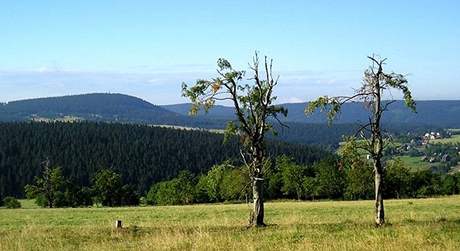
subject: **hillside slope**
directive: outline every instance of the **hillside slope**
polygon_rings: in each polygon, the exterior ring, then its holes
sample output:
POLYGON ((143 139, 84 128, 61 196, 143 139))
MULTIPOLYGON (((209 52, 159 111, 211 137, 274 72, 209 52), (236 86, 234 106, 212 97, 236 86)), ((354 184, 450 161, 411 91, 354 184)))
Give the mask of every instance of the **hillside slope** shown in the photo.
MULTIPOLYGON (((134 184, 140 192, 145 192, 153 182, 169 179, 177 175, 180 170, 188 170, 196 174, 207 171, 214 165, 228 159, 239 160, 240 156, 237 140, 232 140, 223 145, 223 135, 202 131, 183 130, 116 123, 0 123, 0 197, 9 195, 22 196, 24 186, 33 181, 34 176, 39 174, 41 170, 40 162, 49 157, 51 164, 62 167, 64 174, 79 184, 87 185, 96 171, 105 168, 111 168, 121 173, 126 183, 134 184)), ((320 148, 279 142, 268 142, 268 151, 271 156, 278 156, 286 153, 299 163, 310 164, 330 154, 320 148)))
POLYGON ((97 93, 93 94, 88 94, 58 97, 43 98, 15 101, 4 104, 0 106, 0 121, 16 121, 39 120, 54 120, 68 117, 79 120, 141 123, 158 124, 191 125, 198 122, 198 119, 194 119, 165 109, 138 98, 131 96, 120 94, 108 94, 97 93))

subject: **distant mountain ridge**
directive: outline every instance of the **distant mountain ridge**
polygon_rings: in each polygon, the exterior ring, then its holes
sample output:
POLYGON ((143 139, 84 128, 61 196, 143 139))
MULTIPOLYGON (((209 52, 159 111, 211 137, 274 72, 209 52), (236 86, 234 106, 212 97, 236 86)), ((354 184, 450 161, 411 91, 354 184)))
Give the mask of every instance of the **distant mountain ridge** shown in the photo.
MULTIPOLYGON (((460 100, 445 100, 417 101, 417 112, 415 113, 406 108, 403 101, 399 100, 390 105, 388 111, 383 118, 383 122, 389 124, 420 124, 441 127, 460 127, 460 100)), ((288 118, 280 117, 281 121, 300 123, 327 123, 327 118, 324 112, 316 112, 308 117, 303 113, 308 103, 288 103, 280 105, 288 109, 288 118)), ((335 123, 344 124, 366 122, 368 119, 368 112, 365 108, 362 103, 354 102, 356 103, 349 103, 344 105, 341 113, 335 121, 335 123)), ((217 106, 207 113, 201 112, 198 116, 202 118, 228 120, 234 118, 233 107, 217 106)), ((166 109, 184 115, 187 113, 190 104, 177 104, 162 106, 166 109)))
MULTIPOLYGON (((166 124, 186 126, 193 126, 209 128, 214 127, 219 128, 223 127, 225 121, 235 119, 233 109, 230 107, 217 105, 207 113, 201 111, 195 118, 188 115, 190 107, 189 103, 158 106, 136 97, 122 94, 98 93, 87 94, 22 100, 14 101, 0 105, 0 121, 25 121, 40 118, 55 119, 67 116, 79 118, 83 120, 97 121, 123 122, 157 124, 166 124)), ((403 101, 397 101, 389 107, 389 111, 384 115, 384 122, 391 124, 421 124, 446 127, 460 127, 460 100, 434 100, 430 101, 417 101, 417 113, 413 113, 405 107, 403 101)), ((304 109, 308 103, 286 103, 281 105, 288 109, 288 118, 280 117, 283 122, 308 123, 326 123, 327 119, 325 113, 317 112, 309 116, 305 116, 304 109)), ((334 123, 346 124, 363 122, 367 121, 367 112, 362 103, 348 103, 343 106, 342 112, 334 123)))
MULTIPOLYGON (((223 129, 227 121, 235 119, 233 109, 225 106, 217 106, 210 110, 207 114, 201 111, 195 118, 188 115, 190 104, 181 104, 160 106, 154 105, 146 101, 132 96, 120 94, 95 93, 90 94, 22 100, 0 105, 0 122, 27 121, 64 121, 68 122, 79 121, 112 122, 153 125, 169 125, 175 128, 190 127, 208 129, 223 129)), ((326 114, 318 112, 308 117, 303 114, 306 103, 291 104, 280 104, 288 109, 289 113, 287 118, 280 118, 290 127, 282 128, 278 125, 274 126, 278 132, 276 139, 293 143, 312 144, 319 144, 331 146, 337 146, 343 135, 349 135, 353 133, 359 123, 367 122, 367 112, 361 103, 353 103, 344 105, 342 113, 332 127, 326 126, 326 114)), ((422 133, 426 130, 432 130, 444 128, 460 128, 460 101, 421 101, 417 103, 418 113, 413 113, 404 107, 403 101, 397 101, 385 115, 384 122, 387 129, 395 133, 402 133, 413 132, 422 133)))

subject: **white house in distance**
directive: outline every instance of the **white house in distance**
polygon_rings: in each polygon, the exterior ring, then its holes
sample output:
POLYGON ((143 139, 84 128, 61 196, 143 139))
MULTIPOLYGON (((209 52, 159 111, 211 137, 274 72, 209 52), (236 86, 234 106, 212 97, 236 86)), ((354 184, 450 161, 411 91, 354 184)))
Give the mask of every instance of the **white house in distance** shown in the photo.
POLYGON ((422 145, 424 145, 428 144, 430 140, 440 139, 443 138, 442 134, 438 132, 431 132, 429 133, 425 133, 422 137, 422 145))

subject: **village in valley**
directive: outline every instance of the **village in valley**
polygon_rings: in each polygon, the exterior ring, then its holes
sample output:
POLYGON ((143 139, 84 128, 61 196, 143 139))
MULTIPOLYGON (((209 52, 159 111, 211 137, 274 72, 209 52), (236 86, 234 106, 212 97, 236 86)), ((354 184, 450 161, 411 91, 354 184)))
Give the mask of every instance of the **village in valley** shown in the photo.
POLYGON ((413 134, 409 133, 405 135, 397 137, 394 144, 393 144, 387 148, 386 153, 390 155, 399 157, 405 164, 408 168, 416 170, 429 169, 436 173, 452 173, 460 171, 460 167, 459 163, 460 159, 460 129, 445 129, 443 130, 439 130, 427 132, 423 134, 413 134))

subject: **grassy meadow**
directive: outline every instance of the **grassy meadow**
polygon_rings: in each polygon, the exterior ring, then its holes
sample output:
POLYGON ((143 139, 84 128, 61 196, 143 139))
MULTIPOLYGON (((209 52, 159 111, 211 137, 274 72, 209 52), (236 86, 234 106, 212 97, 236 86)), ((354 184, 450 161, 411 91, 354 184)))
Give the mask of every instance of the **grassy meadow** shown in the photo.
POLYGON ((430 168, 432 164, 425 162, 420 159, 423 157, 416 156, 418 157, 414 157, 405 155, 406 156, 400 156, 396 157, 399 158, 405 165, 409 170, 415 171, 419 171, 426 170, 430 168))
MULTIPOLYGON (((460 195, 429 199, 405 200, 390 200, 386 202, 388 225, 382 228, 375 228, 372 223, 372 201, 280 202, 266 203, 266 219, 267 227, 256 229, 245 227, 249 209, 248 204, 234 204, 146 207, 118 208, 83 208, 49 209, 30 208, 16 209, 0 209, 0 250, 291 250, 295 249, 330 250, 460 250, 460 195), (122 219, 125 227, 118 231, 113 228, 115 219, 122 219)), ((34 206, 29 201, 23 202, 23 206, 34 206)))
POLYGON ((458 134, 454 135, 451 136, 453 137, 448 138, 438 139, 430 140, 430 143, 435 144, 456 144, 460 143, 460 135, 458 134))

